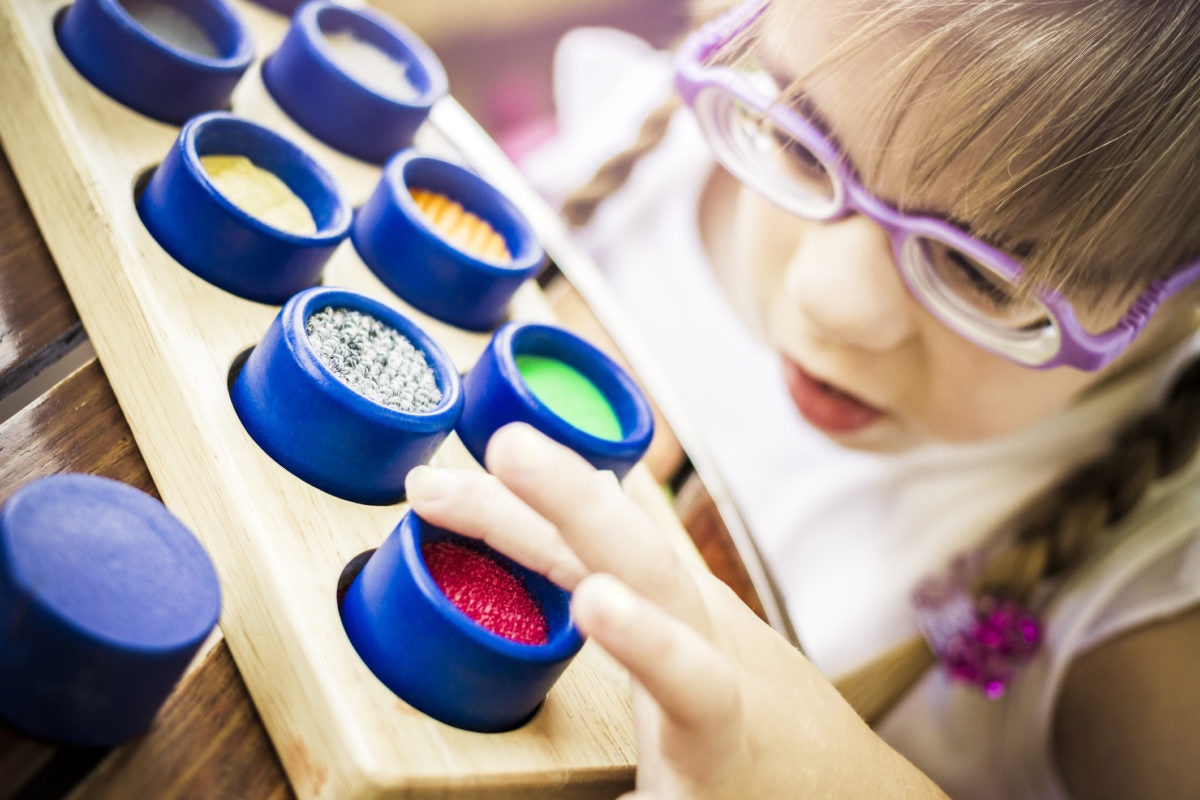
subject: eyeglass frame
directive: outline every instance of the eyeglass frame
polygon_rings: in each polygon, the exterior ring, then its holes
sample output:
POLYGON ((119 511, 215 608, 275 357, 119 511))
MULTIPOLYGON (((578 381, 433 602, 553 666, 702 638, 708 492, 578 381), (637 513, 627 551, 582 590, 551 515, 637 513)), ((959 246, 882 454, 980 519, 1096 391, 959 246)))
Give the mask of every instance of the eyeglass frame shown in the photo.
MULTIPOLYGON (((933 305, 904 265, 903 247, 915 237, 926 236, 952 246, 1015 286, 1025 270, 1018 260, 941 218, 903 214, 870 193, 855 176, 842 153, 817 126, 788 105, 766 96, 735 69, 705 63, 758 20, 770 4, 770 0, 747 0, 688 35, 675 56, 675 89, 691 112, 699 118, 702 112, 696 106, 697 98, 706 90, 717 89, 763 115, 779 129, 806 147, 829 172, 834 191, 830 212, 822 217, 785 208, 795 215, 812 221, 833 222, 857 211, 876 223, 887 233, 892 244, 896 267, 910 294, 940 320, 968 340, 1025 367, 1043 370, 1064 365, 1084 371, 1096 371, 1109 364, 1126 350, 1165 300, 1200 278, 1200 258, 1194 259, 1170 274, 1151 281, 1118 322, 1106 331, 1093 334, 1082 327, 1068 299, 1051 287, 1039 287, 1031 292, 1052 317, 1059 338, 1056 353, 1044 362, 1023 361, 971 335, 933 305)), ((741 181, 742 169, 721 159, 720 148, 714 148, 714 156, 741 181)))

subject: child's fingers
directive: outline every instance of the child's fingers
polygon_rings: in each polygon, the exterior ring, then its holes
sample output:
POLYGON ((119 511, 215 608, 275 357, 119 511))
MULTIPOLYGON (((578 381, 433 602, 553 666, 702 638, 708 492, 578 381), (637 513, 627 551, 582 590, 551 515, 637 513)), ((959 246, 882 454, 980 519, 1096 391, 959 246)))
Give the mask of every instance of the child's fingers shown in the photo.
POLYGON ((598 472, 579 455, 524 424, 510 424, 493 435, 485 458, 489 471, 532 508, 552 523, 568 546, 590 570, 613 574, 681 619, 704 631, 703 601, 690 572, 668 540, 626 494, 610 472, 598 472))
POLYGON ((418 465, 406 478, 406 495, 413 510, 429 523, 484 541, 491 547, 569 591, 587 574, 587 569, 564 542, 554 527, 512 494, 493 477, 484 473, 438 469, 418 465))
POLYGON ((579 584, 572 599, 572 615, 581 630, 622 663, 655 701, 665 716, 677 729, 674 733, 685 736, 702 764, 707 751, 715 758, 731 753, 740 734, 740 699, 735 668, 699 633, 631 590, 610 574, 594 573, 579 584))

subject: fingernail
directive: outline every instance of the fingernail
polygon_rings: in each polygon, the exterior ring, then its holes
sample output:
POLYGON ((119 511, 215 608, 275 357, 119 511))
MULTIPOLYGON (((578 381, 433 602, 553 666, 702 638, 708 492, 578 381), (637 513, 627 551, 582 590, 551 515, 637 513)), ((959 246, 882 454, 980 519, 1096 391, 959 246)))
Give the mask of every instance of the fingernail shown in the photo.
POLYGON ((412 469, 408 474, 405 482, 406 496, 410 503, 427 503, 435 502, 443 498, 447 494, 448 479, 444 472, 424 465, 420 465, 412 469))
POLYGON ((624 626, 634 619, 636 612, 636 599, 631 590, 622 582, 613 576, 603 573, 590 575, 577 589, 577 593, 582 592, 584 596, 584 602, 599 611, 609 626, 624 626))
POLYGON ((527 461, 531 461, 530 454, 530 447, 536 448, 539 438, 535 430, 525 423, 510 423, 500 429, 494 434, 489 442, 485 456, 485 462, 491 466, 497 456, 512 465, 520 465, 527 461))

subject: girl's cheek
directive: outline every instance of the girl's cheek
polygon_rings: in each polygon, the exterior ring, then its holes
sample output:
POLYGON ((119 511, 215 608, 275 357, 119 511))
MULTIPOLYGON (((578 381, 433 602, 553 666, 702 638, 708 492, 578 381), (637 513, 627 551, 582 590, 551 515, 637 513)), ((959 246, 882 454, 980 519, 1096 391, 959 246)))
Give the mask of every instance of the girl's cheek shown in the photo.
POLYGON ((745 231, 746 247, 741 251, 749 255, 744 261, 738 306, 742 314, 753 314, 761 327, 769 310, 778 311, 783 298, 787 296, 785 281, 789 265, 799 249, 805 227, 811 224, 795 217, 758 198, 744 204, 744 223, 740 227, 745 231))

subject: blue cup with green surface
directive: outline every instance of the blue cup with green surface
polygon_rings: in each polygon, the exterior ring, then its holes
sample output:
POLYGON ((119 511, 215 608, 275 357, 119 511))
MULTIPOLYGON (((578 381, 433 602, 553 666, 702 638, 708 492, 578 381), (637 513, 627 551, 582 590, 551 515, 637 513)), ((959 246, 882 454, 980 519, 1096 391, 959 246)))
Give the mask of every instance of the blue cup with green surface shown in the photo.
POLYGON ((464 408, 455 431, 471 454, 482 464, 488 441, 496 430, 511 422, 524 422, 580 454, 597 469, 612 471, 622 479, 647 451, 655 430, 651 408, 642 391, 624 369, 595 346, 563 328, 547 324, 509 322, 497 329, 476 363, 463 378, 464 408))

